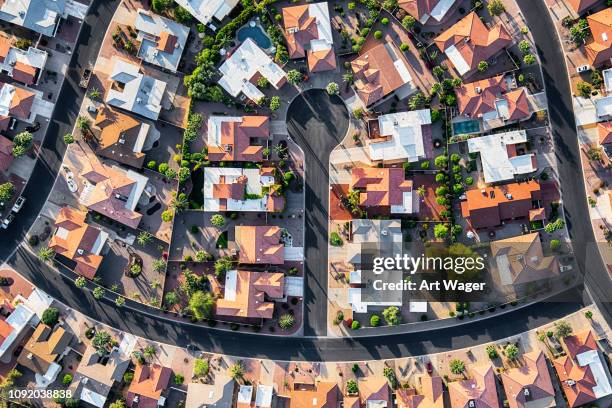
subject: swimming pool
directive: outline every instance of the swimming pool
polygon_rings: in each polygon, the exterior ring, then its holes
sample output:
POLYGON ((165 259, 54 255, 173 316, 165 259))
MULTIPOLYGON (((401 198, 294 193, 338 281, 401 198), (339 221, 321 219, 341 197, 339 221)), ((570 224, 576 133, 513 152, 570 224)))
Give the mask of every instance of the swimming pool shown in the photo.
POLYGON ((469 120, 465 121, 457 122, 453 123, 453 134, 455 135, 476 133, 480 132, 480 128, 479 121, 475 120, 469 120))
POLYGON ((259 47, 265 50, 271 48, 272 44, 270 39, 259 25, 252 27, 250 25, 246 25, 239 29, 237 33, 237 39, 241 42, 245 41, 247 38, 251 38, 259 47))

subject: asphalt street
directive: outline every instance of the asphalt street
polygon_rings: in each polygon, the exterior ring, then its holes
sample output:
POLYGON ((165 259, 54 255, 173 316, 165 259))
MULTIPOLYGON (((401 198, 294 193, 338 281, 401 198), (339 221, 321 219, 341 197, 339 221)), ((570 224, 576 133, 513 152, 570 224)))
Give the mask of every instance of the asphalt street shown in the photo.
POLYGON ((288 110, 287 119, 287 126, 290 136, 304 150, 305 160, 305 263, 305 278, 304 335, 309 336, 319 336, 326 335, 327 309, 328 245, 329 176, 328 167, 330 153, 341 141, 347 133, 349 124, 349 115, 346 106, 338 96, 330 97, 325 90, 307 90, 294 99, 288 110))

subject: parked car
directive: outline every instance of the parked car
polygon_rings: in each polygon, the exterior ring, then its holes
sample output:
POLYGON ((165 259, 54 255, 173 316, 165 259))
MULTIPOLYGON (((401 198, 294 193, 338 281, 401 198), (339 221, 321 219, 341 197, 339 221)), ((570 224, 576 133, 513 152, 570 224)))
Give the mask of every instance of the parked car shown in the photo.
POLYGON ((7 229, 10 224, 13 220, 15 215, 11 212, 3 221, 1 225, 1 226, 3 229, 7 229))
POLYGON ((560 271, 563 272, 569 271, 573 269, 572 265, 560 265, 560 271))
POLYGON ((20 211, 24 204, 26 200, 23 196, 19 196, 13 205, 12 212, 17 213, 20 211))
POLYGON ((35 122, 34 124, 25 128, 26 131, 32 133, 33 133, 39 130, 41 126, 40 123, 41 122, 35 122))
POLYGON ((576 68, 576 72, 580 74, 581 73, 586 72, 591 70, 591 69, 590 65, 583 65, 576 68))

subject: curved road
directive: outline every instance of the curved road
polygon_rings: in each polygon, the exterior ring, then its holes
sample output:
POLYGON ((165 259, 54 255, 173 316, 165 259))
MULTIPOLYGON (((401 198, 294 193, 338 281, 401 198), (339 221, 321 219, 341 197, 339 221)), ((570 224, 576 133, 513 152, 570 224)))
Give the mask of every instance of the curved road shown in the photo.
MULTIPOLYGON (((546 302, 511 311, 493 324, 488 320, 468 322, 456 327, 417 333, 390 334, 376 337, 345 338, 281 337, 222 331, 168 320, 161 315, 151 316, 129 308, 118 309, 110 300, 96 301, 50 267, 42 263, 26 249, 19 248, 8 263, 37 286, 76 310, 119 329, 158 341, 181 346, 192 344, 203 350, 247 357, 262 357, 281 360, 343 361, 370 359, 380 359, 445 351, 508 337, 545 324, 579 309, 583 304, 581 291, 573 291, 569 296, 577 302, 546 302)), ((584 189, 578 158, 578 151, 566 73, 558 62, 563 58, 543 1, 519 0, 524 14, 538 21, 530 26, 538 44, 551 108, 550 117, 560 163, 560 170, 570 233, 575 239, 593 243, 594 239, 588 218, 585 196, 574 193, 584 189), (562 78, 557 84, 554 78, 562 78)), ((28 203, 16 224, 0 238, 0 255, 4 260, 17 245, 42 206, 55 176, 64 150, 60 135, 71 129, 84 93, 77 87, 78 69, 94 58, 117 1, 107 2, 97 0, 86 20, 67 84, 60 95, 60 108, 54 115, 51 132, 45 140, 43 156, 35 171, 36 175, 26 189, 28 203)), ((316 263, 327 266, 327 238, 328 184, 326 176, 329 145, 337 144, 339 136, 325 135, 330 129, 337 129, 330 112, 341 108, 334 103, 321 111, 316 92, 308 92, 297 99, 301 104, 290 107, 288 128, 296 141, 303 147, 306 155, 307 213, 306 254, 307 259, 315 259, 309 267, 313 269, 316 263), (319 148, 326 152, 324 157, 316 153, 319 148)), ((307 305, 306 334, 324 333, 326 317, 317 304, 326 301, 327 275, 325 267, 308 271, 307 294, 313 296, 307 305)), ((586 273, 587 283, 607 319, 610 315, 610 304, 603 301, 610 284, 599 256, 588 259, 592 262, 586 270, 586 252, 581 249, 577 255, 578 263, 586 273)))

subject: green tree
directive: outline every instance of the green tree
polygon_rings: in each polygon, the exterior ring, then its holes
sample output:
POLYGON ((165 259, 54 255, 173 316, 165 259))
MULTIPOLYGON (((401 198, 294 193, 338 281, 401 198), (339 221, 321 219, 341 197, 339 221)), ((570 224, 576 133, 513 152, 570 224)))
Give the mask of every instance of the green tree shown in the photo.
POLYGON ((438 155, 434 160, 434 164, 437 168, 444 169, 448 167, 448 157, 445 155, 438 155))
POLYGON ((559 339, 568 337, 572 334, 573 330, 570 324, 565 321, 561 321, 554 323, 554 333, 555 337, 559 339))
POLYGON ((118 399, 109 405, 109 408, 124 408, 126 407, 125 402, 123 399, 118 399))
POLYGON ((210 293, 202 291, 198 291, 193 294, 189 300, 188 306, 193 315, 195 319, 200 320, 212 317, 212 313, 214 305, 214 299, 210 293))
POLYGON ((334 246, 338 247, 343 245, 343 241, 339 234, 337 232, 333 231, 330 235, 330 243, 333 247, 334 246))
POLYGON ((121 307, 125 304, 126 301, 124 297, 120 296, 119 296, 115 298, 115 302, 116 306, 121 307))
POLYGON ((358 393, 359 392, 358 387, 358 385, 356 381, 352 379, 349 379, 346 384, 346 390, 347 394, 352 395, 354 395, 358 393))
POLYGON ((399 325, 401 321, 401 313, 399 308, 395 306, 391 306, 385 309, 384 309, 382 313, 383 317, 388 325, 399 325))
POLYGON ((155 357, 157 353, 156 347, 152 345, 148 345, 144 348, 143 353, 143 354, 146 358, 151 359, 155 357))
POLYGON ((287 330, 293 327, 295 323, 295 318, 292 314, 286 313, 282 315, 281 315, 279 319, 279 327, 284 330, 287 330))
POLYGON ((290 84, 295 85, 299 84, 300 83, 302 79, 302 74, 297 70, 293 69, 287 72, 287 80, 290 84))
POLYGON ((584 98, 588 98, 590 97, 593 90, 592 85, 587 82, 583 81, 581 81, 576 84, 576 89, 577 89, 580 96, 584 98))
POLYGON ((561 241, 557 239, 552 239, 550 242, 550 249, 554 251, 558 250, 561 246, 561 241))
POLYGON ((454 359, 450 361, 449 366, 452 373, 457 375, 462 374, 465 370, 465 364, 462 360, 456 359, 454 359))
POLYGON ((498 357, 498 355, 497 348, 493 345, 488 345, 487 347, 486 345, 486 350, 487 354, 490 359, 494 359, 498 357))
POLYGON ((487 70, 489 66, 488 62, 484 61, 480 61, 478 64, 477 68, 479 72, 484 72, 487 70))
POLYGON ((38 253, 38 257, 41 261, 46 262, 47 262, 53 258, 55 254, 55 251, 51 248, 48 247, 44 247, 40 249, 38 253))
POLYGON ((338 95, 339 93, 339 85, 335 82, 331 82, 326 86, 326 90, 329 95, 338 95))
POLYGON ((449 233, 449 228, 448 224, 444 223, 439 223, 434 226, 434 236, 439 239, 444 239, 448 237, 449 233))
POLYGON ((78 129, 82 132, 86 132, 91 130, 91 122, 89 118, 82 116, 78 116, 77 119, 76 124, 78 129))
POLYGON ((342 77, 344 82, 348 84, 352 84, 354 81, 354 75, 352 72, 348 72, 348 70, 342 77))
POLYGON ((93 289, 92 293, 94 298, 97 300, 99 300, 103 298, 105 293, 104 289, 102 287, 98 286, 97 287, 93 289))
POLYGON ((145 246, 151 243, 153 239, 153 237, 149 232, 145 231, 141 231, 138 236, 137 239, 138 244, 142 246, 145 246))
POLYGON ((62 379, 62 384, 66 386, 70 385, 71 384, 73 379, 73 375, 69 373, 68 373, 64 375, 62 379))
POLYGON ((492 16, 497 16, 501 14, 505 11, 505 7, 502 1, 503 0, 489 0, 489 1, 487 5, 487 9, 492 16))
POLYGON ((413 95, 410 98, 408 102, 408 106, 410 110, 415 110, 420 109, 424 106, 425 102, 425 97, 422 92, 418 92, 413 95))
POLYGON ((77 277, 74 282, 76 283, 74 284, 79 288, 84 288, 82 287, 86 286, 87 282, 85 278, 81 276, 77 277))
POLYGON ((416 19, 412 16, 410 15, 405 16, 402 21, 402 26, 408 30, 410 31, 411 30, 415 27, 416 23, 416 19))
POLYGON ((193 370, 194 376, 199 377, 203 377, 209 374, 209 364, 208 360, 202 359, 197 357, 194 361, 194 366, 193 370))
POLYGON ((166 210, 161 213, 161 217, 162 221, 167 222, 171 222, 174 216, 174 215, 173 211, 168 209, 169 210, 166 210))
POLYGON ((224 216, 220 214, 215 214, 211 216, 210 220, 212 225, 218 228, 223 228, 221 227, 225 226, 226 221, 224 216))
POLYGON ((281 105, 281 102, 280 97, 276 96, 274 96, 270 99, 269 108, 273 111, 275 111, 279 109, 281 105))
POLYGON ((64 135, 63 139, 65 143, 66 144, 68 145, 74 143, 75 141, 74 136, 70 133, 68 133, 64 135))
POLYGON ((165 294, 164 299, 164 303, 165 303, 167 307, 171 307, 179 303, 180 302, 180 298, 176 291, 170 291, 165 294))
POLYGON ((518 356, 519 351, 518 347, 514 344, 510 344, 506 346, 504 350, 507 357, 512 360, 515 360, 518 356))
POLYGON ((570 28, 570 34, 574 42, 578 45, 584 44, 589 35, 589 28, 588 23, 586 19, 581 19, 570 28))
POLYGON ((104 356, 107 352, 112 342, 112 338, 110 334, 103 330, 98 330, 94 335, 92 339, 92 345, 96 350, 98 354, 104 356))
POLYGON ((523 62, 527 65, 532 65, 536 63, 536 57, 532 54, 528 54, 523 57, 523 62))
POLYGON ((160 258, 153 261, 152 266, 152 267, 154 271, 159 273, 163 272, 166 267, 166 262, 165 260, 160 258))
POLYGON ((41 320, 44 324, 50 327, 54 326, 58 323, 60 314, 58 309, 54 307, 48 307, 43 313, 41 320))
POLYGON ((523 54, 527 54, 531 52, 531 46, 530 42, 526 40, 521 40, 518 45, 519 49, 523 54))
POLYGON ((214 265, 215 269, 215 273, 217 277, 221 276, 225 273, 230 270, 234 267, 235 262, 231 257, 225 256, 227 257, 222 257, 216 260, 214 265))
POLYGON ((13 183, 9 182, 4 182, 6 183, 0 184, 0 202, 6 202, 10 200, 13 197, 14 193, 14 187, 13 183))
POLYGON ((370 321, 370 326, 375 327, 379 326, 380 324, 381 319, 380 318, 378 315, 375 314, 371 316, 370 321))
POLYGON ((229 367, 229 374, 232 379, 237 380, 238 380, 244 377, 245 371, 244 364, 243 366, 242 362, 238 361, 229 367))

